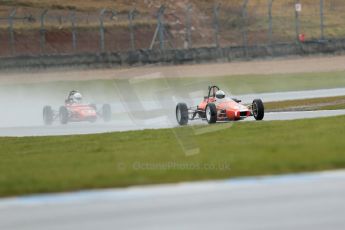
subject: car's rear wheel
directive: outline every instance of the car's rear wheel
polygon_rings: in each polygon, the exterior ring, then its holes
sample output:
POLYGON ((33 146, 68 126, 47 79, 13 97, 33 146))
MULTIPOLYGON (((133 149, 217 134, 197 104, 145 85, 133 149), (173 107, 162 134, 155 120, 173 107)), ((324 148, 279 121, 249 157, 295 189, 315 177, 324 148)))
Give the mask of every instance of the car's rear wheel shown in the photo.
POLYGON ((256 120, 262 120, 264 117, 264 105, 261 99, 255 99, 252 104, 252 111, 253 115, 256 120))
POLYGON ((102 107, 102 117, 105 122, 110 122, 112 118, 112 114, 111 107, 109 104, 104 104, 102 107))
POLYGON ((186 104, 184 103, 179 103, 176 107, 176 118, 179 125, 184 126, 182 125, 187 125, 188 123, 188 108, 186 104))
POLYGON ((214 103, 210 103, 208 104, 207 105, 205 111, 206 119, 209 124, 211 124, 216 123, 217 119, 217 109, 215 104, 214 103))
POLYGON ((53 123, 54 119, 54 113, 51 107, 52 106, 44 106, 43 111, 43 120, 45 125, 51 125, 53 123))
POLYGON ((61 124, 67 124, 68 122, 69 116, 67 108, 65 106, 61 106, 59 110, 59 119, 61 124))

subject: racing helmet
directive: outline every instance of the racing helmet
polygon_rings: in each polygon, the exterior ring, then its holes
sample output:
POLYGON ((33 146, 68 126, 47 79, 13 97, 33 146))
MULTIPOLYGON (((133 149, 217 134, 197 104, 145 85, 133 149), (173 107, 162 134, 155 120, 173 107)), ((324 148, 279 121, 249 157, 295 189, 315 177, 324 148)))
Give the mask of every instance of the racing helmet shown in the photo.
POLYGON ((72 96, 79 91, 76 90, 72 90, 71 92, 70 90, 69 97, 73 97, 72 96))
POLYGON ((72 99, 74 103, 81 103, 82 101, 82 95, 78 92, 77 92, 72 95, 72 99))
POLYGON ((218 90, 215 95, 217 99, 224 99, 225 97, 225 92, 221 90, 218 90))

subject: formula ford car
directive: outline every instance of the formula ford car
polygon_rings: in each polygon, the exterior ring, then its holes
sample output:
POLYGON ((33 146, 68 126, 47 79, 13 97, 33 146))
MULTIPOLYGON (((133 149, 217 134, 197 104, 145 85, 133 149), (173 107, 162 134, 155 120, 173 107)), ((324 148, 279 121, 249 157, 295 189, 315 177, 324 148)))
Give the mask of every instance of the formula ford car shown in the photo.
POLYGON ((96 105, 92 104, 81 104, 81 95, 75 91, 71 92, 75 94, 70 94, 69 98, 65 101, 65 105, 60 107, 58 111, 53 110, 51 106, 44 106, 43 111, 43 120, 45 125, 51 125, 55 120, 59 120, 61 124, 66 124, 69 122, 79 122, 83 121, 96 122, 98 118, 102 118, 105 122, 109 122, 111 120, 112 114, 111 108, 109 104, 103 104, 101 110, 97 110, 96 105), (76 95, 80 95, 80 100, 76 95))
POLYGON ((258 99, 253 100, 252 104, 247 106, 242 104, 240 100, 233 98, 226 97, 225 93, 220 90, 218 86, 209 86, 208 95, 204 97, 204 99, 198 106, 194 107, 188 107, 185 103, 181 103, 177 104, 176 109, 176 118, 179 125, 186 125, 189 120, 194 120, 199 119, 206 120, 209 124, 214 123, 218 121, 235 121, 244 119, 253 115, 256 120, 262 120, 264 117, 264 106, 262 100, 258 99))

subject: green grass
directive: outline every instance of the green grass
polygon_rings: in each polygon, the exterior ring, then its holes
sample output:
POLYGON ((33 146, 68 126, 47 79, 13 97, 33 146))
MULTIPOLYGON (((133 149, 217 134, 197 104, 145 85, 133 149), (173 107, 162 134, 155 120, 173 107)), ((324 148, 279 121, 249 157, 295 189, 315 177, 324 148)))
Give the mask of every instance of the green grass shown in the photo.
POLYGON ((118 133, 76 136, 8 138, 0 138, 0 196, 9 196, 38 193, 70 191, 84 189, 101 188, 200 180, 217 179, 234 177, 334 169, 345 168, 345 162, 345 125, 345 116, 324 119, 313 119, 307 120, 234 123, 232 127, 227 124, 219 124, 212 126, 202 126, 171 129, 137 131, 118 133), (176 136, 180 138, 186 149, 198 147, 201 153, 191 156, 186 156, 176 136), (221 168, 222 170, 201 168, 193 169, 183 169, 185 164, 202 165, 206 164, 221 168), (196 131, 207 128, 213 128, 213 132, 195 135, 196 131), (144 165, 146 169, 138 169, 138 164, 144 165), (164 167, 164 164, 173 164, 173 167, 164 167))
POLYGON ((341 110, 345 109, 345 104, 335 104, 337 105, 333 105, 321 106, 316 109, 317 110, 341 110))
POLYGON ((281 111, 302 110, 304 111, 309 110, 330 110, 345 109, 345 96, 340 96, 336 97, 316 98, 311 99, 293 100, 284 101, 272 102, 265 103, 265 107, 266 111, 281 111))
POLYGON ((342 72, 314 73, 306 73, 284 74, 258 75, 234 76, 226 76, 218 78, 210 78, 209 83, 218 83, 230 89, 234 94, 252 93, 275 92, 293 91, 306 90, 318 89, 337 88, 345 86, 345 72, 341 71, 342 72))
POLYGON ((117 88, 123 88, 132 87, 133 91, 144 100, 151 99, 159 94, 163 88, 166 94, 172 93, 175 96, 188 97, 187 93, 203 90, 206 96, 207 86, 215 84, 219 86, 223 89, 237 95, 241 94, 256 93, 294 91, 345 87, 345 71, 338 72, 318 73, 275 74, 269 75, 244 75, 202 78, 191 77, 175 78, 166 75, 166 78, 143 81, 137 84, 128 84, 123 80, 104 80, 57 82, 29 84, 5 85, 0 86, 0 91, 6 95, 13 94, 34 96, 47 95, 55 96, 54 100, 61 101, 66 95, 71 89, 77 89, 85 94, 85 100, 90 101, 119 101, 119 93, 117 88))

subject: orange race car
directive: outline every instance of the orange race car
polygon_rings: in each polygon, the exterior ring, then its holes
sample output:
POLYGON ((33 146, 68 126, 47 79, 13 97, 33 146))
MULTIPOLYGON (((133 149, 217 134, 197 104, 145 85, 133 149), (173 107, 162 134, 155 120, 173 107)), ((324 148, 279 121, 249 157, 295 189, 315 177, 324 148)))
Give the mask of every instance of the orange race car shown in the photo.
POLYGON ((110 122, 112 115, 111 108, 109 104, 104 104, 101 109, 102 110, 97 110, 96 105, 92 104, 86 104, 82 103, 82 95, 74 90, 69 93, 68 97, 65 101, 65 105, 61 106, 58 111, 53 110, 51 106, 44 106, 43 111, 43 120, 45 125, 51 125, 55 120, 59 120, 61 124, 66 124, 69 122, 83 122, 81 121, 95 122, 100 117, 106 122, 110 122))
POLYGON ((253 115, 256 120, 262 120, 264 117, 264 105, 261 99, 254 99, 251 105, 245 105, 241 104, 241 100, 233 98, 227 97, 224 91, 220 90, 219 86, 209 86, 208 95, 204 97, 204 99, 198 106, 194 107, 188 107, 185 103, 181 103, 177 104, 176 109, 176 118, 179 125, 187 125, 189 120, 201 119, 206 120, 209 124, 214 123, 218 121, 235 121, 244 119, 253 115))

